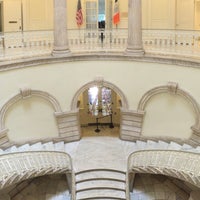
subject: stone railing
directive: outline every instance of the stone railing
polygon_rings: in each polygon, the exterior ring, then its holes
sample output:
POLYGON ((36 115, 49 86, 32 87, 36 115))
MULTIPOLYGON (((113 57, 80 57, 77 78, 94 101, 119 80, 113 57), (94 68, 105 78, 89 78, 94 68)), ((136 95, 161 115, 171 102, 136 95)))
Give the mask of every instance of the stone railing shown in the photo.
POLYGON ((195 153, 186 152, 180 151, 158 150, 145 150, 143 151, 138 151, 130 155, 128 161, 128 172, 127 176, 128 178, 129 190, 131 191, 133 187, 134 175, 136 173, 141 173, 160 174, 177 178, 184 181, 192 184, 199 188, 200 188, 200 158, 199 154, 195 153))
MULTIPOLYGON (((200 31, 170 30, 150 30, 144 29, 142 33, 143 33, 143 41, 144 49, 146 53, 151 53, 165 55, 184 55, 190 57, 198 57, 200 50, 200 31)), ((28 31, 20 32, 0 33, 0 60, 19 58, 24 56, 29 57, 35 56, 50 55, 52 51, 54 42, 53 33, 52 29, 47 31, 28 31)), ((92 30, 80 29, 68 30, 68 35, 69 47, 71 51, 75 53, 100 52, 124 52, 127 46, 128 30, 124 29, 113 28, 109 30, 98 30, 100 29, 92 30)))
POLYGON ((179 30, 143 30, 143 41, 144 47, 146 52, 161 54, 166 55, 166 54, 179 55, 185 55, 191 57, 197 57, 199 56, 200 48, 200 33, 199 31, 179 30))
MULTIPOLYGON (((45 175, 56 174, 65 174, 67 175, 67 179, 69 186, 71 186, 75 183, 73 183, 74 176, 73 178, 72 164, 70 156, 68 154, 60 152, 48 152, 36 151, 34 152, 28 152, 12 153, 8 154, 0 155, 0 189, 3 189, 7 187, 21 182, 22 181, 32 178, 45 175)), ((73 195, 73 190, 72 193, 73 195)))

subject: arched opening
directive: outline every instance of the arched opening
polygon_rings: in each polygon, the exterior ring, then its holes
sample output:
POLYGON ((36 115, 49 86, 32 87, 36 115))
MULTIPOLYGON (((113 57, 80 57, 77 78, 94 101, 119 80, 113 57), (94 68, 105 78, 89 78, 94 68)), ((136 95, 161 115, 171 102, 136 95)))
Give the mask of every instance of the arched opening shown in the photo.
POLYGON ((97 136, 95 135, 104 136, 108 136, 119 137, 120 115, 121 100, 120 97, 115 91, 108 87, 102 86, 91 86, 84 91, 79 95, 78 102, 79 109, 80 123, 82 131, 82 136, 97 136))
POLYGON ((115 85, 109 82, 104 81, 102 77, 98 77, 94 80, 82 86, 75 94, 71 104, 71 110, 79 110, 79 123, 82 129, 82 136, 104 136, 102 135, 109 136, 119 136, 119 129, 121 121, 120 120, 120 110, 123 109, 128 110, 128 102, 125 96, 121 90, 115 85), (111 100, 107 103, 111 103, 111 113, 102 109, 103 104, 102 103, 102 96, 106 94, 102 94, 102 89, 103 87, 106 91, 111 94, 111 100), (98 89, 99 94, 98 99, 100 103, 97 107, 96 114, 95 116, 95 109, 94 105, 90 105, 89 98, 89 91, 91 87, 94 91, 98 89), (96 118, 103 117, 100 119, 98 119, 100 127, 97 127, 96 118), (112 121, 114 128, 110 128, 111 124, 111 118, 112 116, 112 121), (94 132, 99 128, 101 131, 94 132), (93 109, 89 110, 93 107, 93 109))

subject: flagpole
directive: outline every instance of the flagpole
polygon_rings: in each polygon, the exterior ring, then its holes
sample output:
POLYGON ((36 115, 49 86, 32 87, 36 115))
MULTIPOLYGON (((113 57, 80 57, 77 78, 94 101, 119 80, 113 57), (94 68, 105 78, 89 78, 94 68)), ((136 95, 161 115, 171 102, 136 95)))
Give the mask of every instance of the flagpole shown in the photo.
POLYGON ((80 26, 78 27, 79 31, 79 39, 80 45, 82 43, 81 40, 81 34, 80 33, 81 29, 80 31, 80 26))

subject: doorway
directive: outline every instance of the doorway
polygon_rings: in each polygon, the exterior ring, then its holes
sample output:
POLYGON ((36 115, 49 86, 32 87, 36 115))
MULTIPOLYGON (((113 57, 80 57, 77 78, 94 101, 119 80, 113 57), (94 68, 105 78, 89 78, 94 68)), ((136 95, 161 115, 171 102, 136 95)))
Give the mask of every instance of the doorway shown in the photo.
POLYGON ((86 29, 103 29, 107 28, 107 29, 111 28, 112 22, 112 0, 86 0, 86 29))
POLYGON ((195 4, 194 1, 186 0, 176 0, 176 22, 175 27, 176 25, 176 29, 181 30, 194 30, 194 8, 195 4))
POLYGON ((87 89, 82 93, 80 95, 78 99, 79 104, 79 108, 80 122, 82 129, 82 135, 85 136, 108 136, 119 137, 120 112, 120 103, 121 101, 119 95, 116 94, 113 90, 108 87, 103 87, 91 86, 91 87, 87 89))
POLYGON ((22 31, 22 1, 20 0, 14 0, 16 1, 10 0, 6 0, 8 1, 4 1, 4 11, 3 9, 4 17, 4 31, 7 32, 15 32, 22 31))

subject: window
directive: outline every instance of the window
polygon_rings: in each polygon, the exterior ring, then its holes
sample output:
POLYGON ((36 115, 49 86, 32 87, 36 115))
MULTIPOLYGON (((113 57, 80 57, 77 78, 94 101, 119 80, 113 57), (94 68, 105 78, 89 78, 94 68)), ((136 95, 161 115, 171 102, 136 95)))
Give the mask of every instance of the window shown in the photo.
POLYGON ((97 2, 95 1, 86 1, 86 29, 96 29, 97 27, 97 2))
POLYGON ((103 114, 101 115, 106 116, 112 114, 112 93, 111 89, 104 87, 100 88, 96 87, 91 87, 93 88, 89 88, 88 93, 88 101, 89 109, 88 107, 89 113, 94 116, 98 116, 99 114, 103 114))

